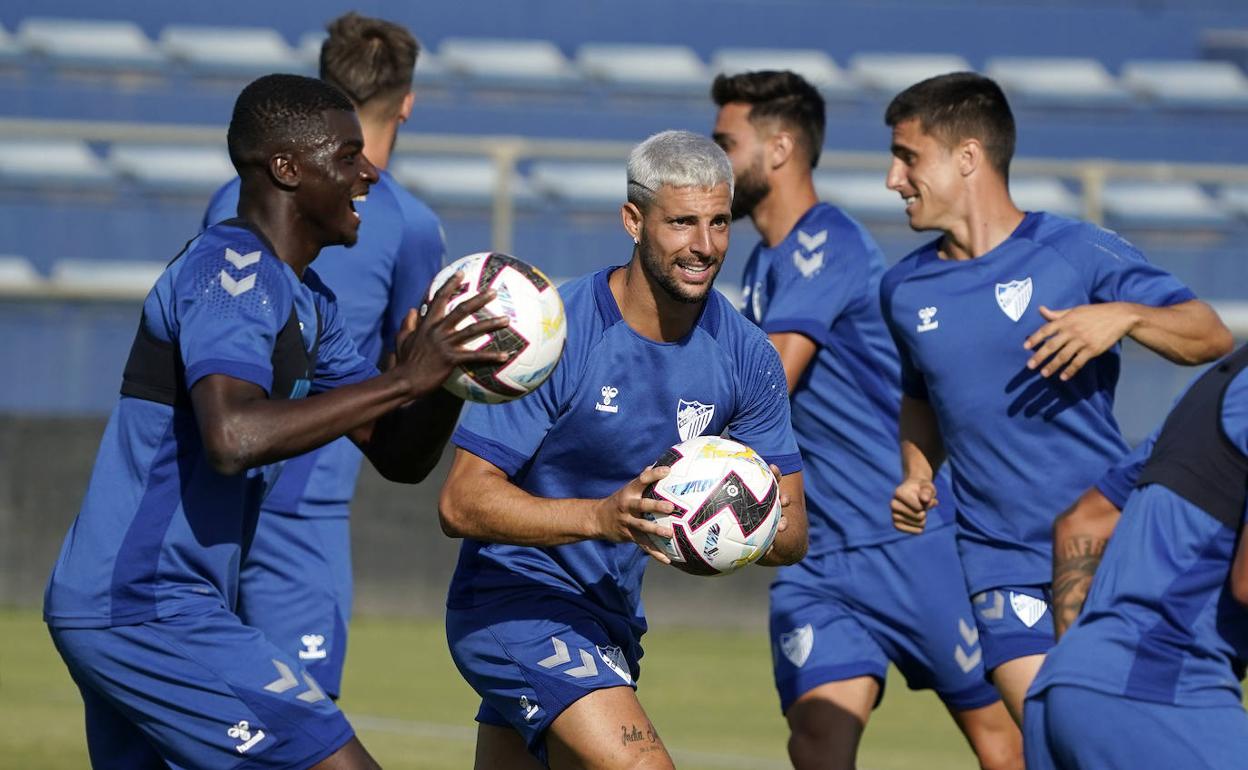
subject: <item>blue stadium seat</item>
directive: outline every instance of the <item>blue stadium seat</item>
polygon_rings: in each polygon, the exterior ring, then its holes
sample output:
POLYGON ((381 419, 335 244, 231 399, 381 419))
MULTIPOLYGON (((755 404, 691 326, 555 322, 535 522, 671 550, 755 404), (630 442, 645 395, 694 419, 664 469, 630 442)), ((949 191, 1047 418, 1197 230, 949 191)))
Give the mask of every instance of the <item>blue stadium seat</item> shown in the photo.
POLYGON ((1236 64, 1224 61, 1137 60, 1124 62, 1121 72, 1121 79, 1124 85, 1145 99, 1153 100, 1162 106, 1183 108, 1208 107, 1248 108, 1248 79, 1236 64))
POLYGON ((253 77, 274 72, 291 72, 300 68, 301 62, 284 38, 273 29, 258 27, 224 27, 169 25, 162 30, 159 41, 160 48, 170 57, 184 63, 194 75, 253 77))
POLYGON ((1010 190, 1011 196, 1017 206, 1025 211, 1041 211, 1078 218, 1084 214, 1082 200, 1057 178, 1016 176, 1011 175, 1010 190))
POLYGON ((706 67, 690 47, 678 45, 604 43, 585 43, 577 49, 576 64, 586 76, 602 81, 614 89, 632 93, 668 94, 706 97, 711 79, 706 67))
POLYGON ((534 40, 450 37, 443 40, 437 50, 440 63, 444 69, 468 78, 473 84, 486 86, 527 87, 562 90, 579 83, 583 77, 552 42, 545 40, 534 40))
POLYGON ((1098 60, 1081 57, 994 57, 986 61, 985 72, 1000 84, 1009 96, 1040 106, 1086 106, 1101 107, 1127 105, 1131 100, 1131 94, 1121 87, 1098 60))
POLYGON ((850 71, 853 78, 864 87, 891 96, 913 84, 936 75, 959 71, 968 71, 973 69, 967 60, 956 54, 938 53, 859 53, 850 57, 850 71))
POLYGON ((843 98, 856 96, 858 92, 856 85, 828 54, 818 49, 750 48, 723 48, 714 52, 711 61, 711 72, 730 74, 762 70, 788 70, 799 74, 829 97, 843 98))
POLYGON ((67 294, 85 294, 143 298, 164 270, 165 264, 157 261, 140 261, 85 259, 62 259, 53 265, 50 280, 50 287, 67 294))
POLYGON ((900 195, 885 187, 885 174, 883 170, 878 173, 816 171, 814 177, 816 192, 819 198, 843 208, 853 216, 872 222, 901 223, 905 222, 905 207, 900 195))
POLYGON ((615 213, 626 199, 627 191, 627 175, 623 164, 558 161, 539 161, 533 163, 529 169, 528 178, 535 193, 554 199, 565 207, 582 211, 596 211, 606 213, 615 213))
POLYGON ((17 31, 16 41, 28 51, 47 58, 56 65, 85 68, 104 68, 112 70, 156 71, 167 65, 167 60, 137 24, 127 21, 110 21, 31 17, 22 21, 17 31))
POLYGON ((44 280, 29 260, 24 257, 15 255, 0 255, 0 295, 7 294, 21 294, 40 289, 44 284, 44 280))
POLYGON ((201 195, 209 195, 236 175, 225 147, 197 145, 183 146, 128 144, 113 145, 108 155, 108 162, 119 174, 133 180, 142 187, 153 191, 201 195))
MULTIPOLYGON (((455 206, 486 207, 492 205, 498 176, 494 161, 485 157, 430 157, 408 156, 392 160, 389 170, 396 180, 432 205, 442 204, 455 206)), ((518 173, 511 178, 511 193, 517 206, 532 205, 537 199, 526 179, 518 173)))
POLYGON ((1131 227, 1151 229, 1171 227, 1204 227, 1221 228, 1232 224, 1231 217, 1221 204, 1195 183, 1177 181, 1165 182, 1110 181, 1105 185, 1103 196, 1103 204, 1107 222, 1114 227, 1131 227))
POLYGON ((113 182, 113 174, 83 141, 51 139, 17 139, 0 142, 0 181, 13 186, 46 188, 97 188, 113 182))

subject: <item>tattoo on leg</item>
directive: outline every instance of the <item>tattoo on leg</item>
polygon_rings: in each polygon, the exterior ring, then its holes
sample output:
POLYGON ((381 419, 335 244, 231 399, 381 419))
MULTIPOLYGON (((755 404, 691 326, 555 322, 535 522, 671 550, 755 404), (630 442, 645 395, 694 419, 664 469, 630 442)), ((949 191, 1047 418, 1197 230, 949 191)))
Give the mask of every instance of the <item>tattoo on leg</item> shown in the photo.
POLYGON ((1054 614, 1055 636, 1060 637, 1075 621, 1082 608, 1095 572, 1102 558, 1108 540, 1103 538, 1078 535, 1064 539, 1054 550, 1054 559, 1052 593, 1052 607, 1054 614))
POLYGON ((633 744, 641 744, 638 750, 643 753, 663 750, 658 734, 652 723, 647 721, 644 732, 634 724, 620 726, 621 736, 621 745, 626 748, 633 744))

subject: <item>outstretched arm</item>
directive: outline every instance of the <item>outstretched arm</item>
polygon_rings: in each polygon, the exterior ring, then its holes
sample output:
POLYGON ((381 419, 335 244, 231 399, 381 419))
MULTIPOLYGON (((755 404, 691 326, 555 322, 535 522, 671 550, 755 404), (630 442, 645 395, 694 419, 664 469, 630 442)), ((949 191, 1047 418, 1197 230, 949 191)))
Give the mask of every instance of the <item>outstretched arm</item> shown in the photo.
POLYGON ((926 512, 938 504, 934 482, 935 474, 946 457, 935 413, 927 401, 903 395, 900 408, 899 431, 902 472, 902 481, 895 491, 891 506, 894 528, 913 534, 922 533, 926 522, 926 512))
POLYGON ((778 466, 771 465, 772 471, 779 479, 782 508, 782 516, 776 536, 767 552, 757 563, 766 566, 780 566, 793 564, 804 558, 808 547, 808 522, 805 506, 804 490, 801 471, 780 477, 778 466))
POLYGON ((1040 312, 1047 322, 1025 340, 1024 348, 1034 351, 1027 363, 1029 369, 1039 368, 1045 378, 1059 372, 1061 381, 1069 380, 1089 361, 1103 353, 1126 335, 1169 360, 1179 364, 1194 365, 1210 361, 1229 353, 1233 345, 1233 337, 1216 312, 1206 303, 1193 299, 1163 308, 1127 302, 1093 303, 1055 311, 1041 305, 1040 312))
POLYGON ((1053 558, 1052 601, 1055 636, 1060 639, 1077 618, 1083 606, 1096 570, 1100 563, 1105 549, 1121 514, 1120 510, 1098 489, 1094 487, 1087 491, 1068 509, 1058 516, 1053 525, 1053 558))
POLYGON ((666 476, 669 471, 666 467, 649 468, 609 497, 603 499, 545 498, 532 495, 512 483, 503 471, 489 462, 463 449, 457 449, 452 467, 442 489, 439 501, 439 516, 443 532, 449 536, 526 546, 553 546, 593 539, 617 542, 634 542, 650 555, 665 563, 671 562, 647 535, 671 538, 671 529, 645 519, 644 514, 666 515, 674 509, 670 502, 643 498, 642 493, 646 486, 666 476))

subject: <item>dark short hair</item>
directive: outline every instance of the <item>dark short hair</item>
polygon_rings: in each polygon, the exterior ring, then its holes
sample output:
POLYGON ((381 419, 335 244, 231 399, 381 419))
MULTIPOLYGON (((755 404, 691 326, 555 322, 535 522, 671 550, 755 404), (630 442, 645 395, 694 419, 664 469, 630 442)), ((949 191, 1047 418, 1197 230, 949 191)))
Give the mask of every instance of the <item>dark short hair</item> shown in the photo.
POLYGON ((395 108, 411 87, 413 72, 421 48, 410 32, 400 25, 384 20, 362 16, 352 11, 327 24, 328 35, 321 48, 319 64, 320 77, 340 89, 360 108, 371 107, 376 102, 385 107, 395 108))
POLYGON ((796 132, 799 143, 805 150, 812 168, 817 166, 824 140, 825 124, 825 102, 818 90, 802 77, 794 72, 765 70, 729 75, 721 74, 716 77, 711 88, 712 100, 721 107, 734 101, 751 105, 749 119, 752 124, 771 119, 778 120, 796 132))
POLYGON ((227 144, 231 160, 240 174, 246 166, 267 163, 272 152, 282 147, 307 147, 324 140, 328 131, 325 113, 331 110, 355 112, 351 101, 336 88, 318 79, 288 74, 274 74, 261 77, 245 87, 236 100, 227 135, 227 144))
POLYGON ((930 78, 909 87, 893 98, 885 113, 885 124, 892 128, 904 121, 917 118, 923 131, 951 147, 964 140, 973 138, 982 142, 991 165, 1008 180, 1009 166, 1015 150, 1016 130, 1013 115, 1003 91, 993 80, 973 72, 955 72, 930 78))

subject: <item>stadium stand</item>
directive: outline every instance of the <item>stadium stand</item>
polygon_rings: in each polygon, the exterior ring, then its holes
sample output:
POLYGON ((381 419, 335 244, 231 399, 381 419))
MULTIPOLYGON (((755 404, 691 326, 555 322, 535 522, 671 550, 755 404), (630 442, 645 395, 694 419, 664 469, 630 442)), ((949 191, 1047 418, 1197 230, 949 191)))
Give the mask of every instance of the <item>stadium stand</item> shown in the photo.
POLYGON ((624 168, 618 163, 583 163, 560 161, 537 161, 532 164, 528 173, 528 178, 535 193, 541 194, 573 209, 613 213, 617 211, 621 203, 627 180, 624 168))
POLYGON ((224 148, 220 147, 122 144, 111 147, 107 161, 118 174, 135 181, 138 185, 156 192, 209 196, 221 185, 232 178, 236 173, 224 148))
POLYGON ((944 73, 974 69, 966 59, 959 55, 950 53, 857 53, 850 58, 850 73, 862 86, 889 96, 914 83, 932 76, 944 73))
POLYGON ((32 54, 45 57, 58 66, 85 68, 106 68, 112 70, 153 71, 165 65, 167 60, 137 24, 124 21, 98 21, 32 17, 22 21, 17 31, 16 42, 32 54))
MULTIPOLYGON (((529 87, 554 90, 563 90, 579 85, 581 75, 554 44, 545 40, 515 40, 468 38, 449 38, 442 41, 438 50, 440 64, 446 70, 468 78, 474 85, 498 87, 529 87)), ((427 64, 422 60, 418 71, 427 64)))
POLYGON ((1009 96, 1038 106, 1090 106, 1101 108, 1126 105, 1132 95, 1119 85, 1101 63, 1095 59, 1082 57, 993 57, 985 63, 985 74, 997 80, 1009 96))
POLYGON ((1201 107, 1208 108, 1226 107, 1239 109, 1248 108, 1248 80, 1241 69, 1231 62, 1219 61, 1132 60, 1124 63, 1122 70, 1122 81, 1125 87, 1130 89, 1143 99, 1155 101, 1162 106, 1185 108, 1201 107))
POLYGON ((1104 187, 1103 198, 1107 220, 1112 226, 1154 228, 1185 226, 1210 227, 1225 227, 1231 224, 1231 218, 1216 199, 1204 192, 1199 185, 1189 182, 1153 182, 1111 181, 1104 187))
POLYGON ((647 44, 598 43, 587 43, 577 48, 576 63, 586 75, 601 81, 623 93, 670 94, 704 97, 711 79, 702 60, 688 46, 647 44))
MULTIPOLYGON (((498 168, 489 158, 471 157, 400 157, 391 164, 390 171, 397 180, 428 202, 446 205, 486 207, 492 204, 498 184, 498 168)), ((513 175, 511 182, 511 194, 518 205, 532 203, 536 197, 523 176, 513 175)))
POLYGON ((0 295, 22 294, 40 288, 44 285, 44 279, 34 267, 29 260, 24 257, 15 255, 0 255, 0 295))
POLYGON ((83 141, 33 139, 11 140, 0 143, 0 181, 7 185, 42 188, 57 187, 101 187, 112 180, 111 172, 83 141))
POLYGON ((716 51, 711 58, 711 69, 714 74, 764 70, 789 70, 797 73, 817 87, 826 98, 852 98, 858 95, 857 86, 827 53, 819 49, 747 48, 724 48, 716 51))
POLYGON ((63 293, 143 299, 165 267, 164 262, 102 259, 64 259, 54 264, 50 277, 50 282, 54 288, 63 293))
POLYGON ((287 72, 306 69, 284 38, 276 30, 265 28, 190 26, 188 25, 170 25, 162 30, 159 40, 160 47, 171 58, 187 66, 192 74, 208 76, 231 76, 247 78, 274 72, 287 72))

